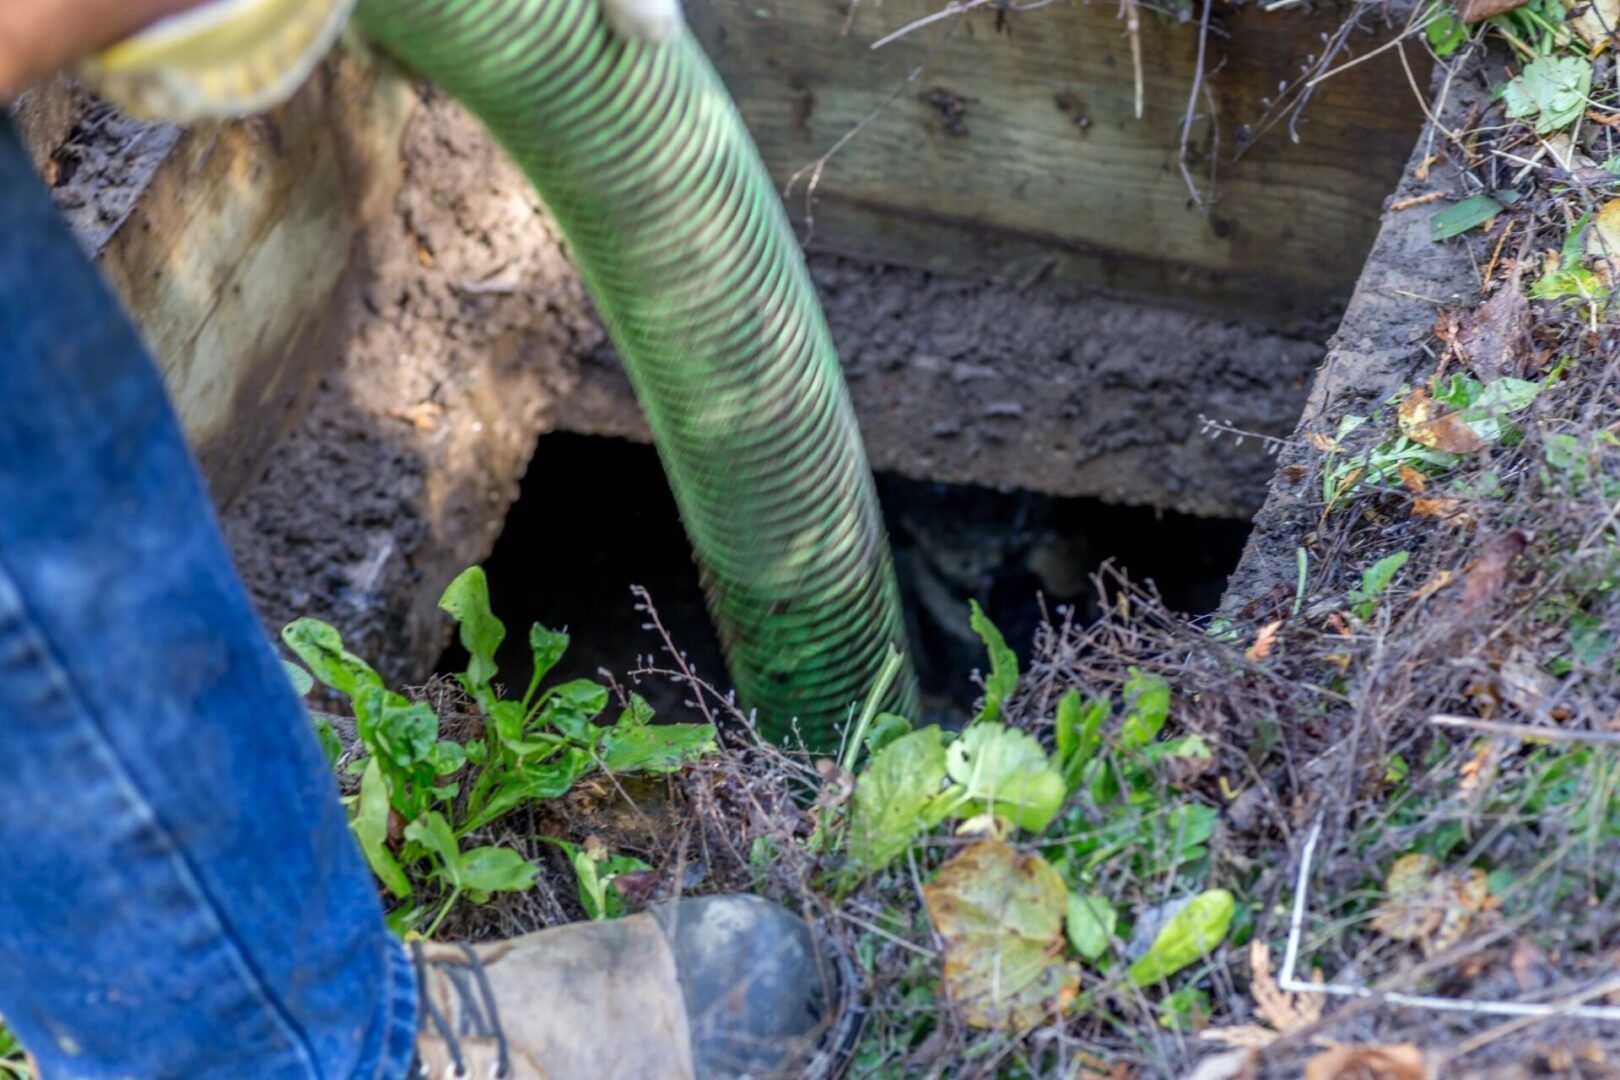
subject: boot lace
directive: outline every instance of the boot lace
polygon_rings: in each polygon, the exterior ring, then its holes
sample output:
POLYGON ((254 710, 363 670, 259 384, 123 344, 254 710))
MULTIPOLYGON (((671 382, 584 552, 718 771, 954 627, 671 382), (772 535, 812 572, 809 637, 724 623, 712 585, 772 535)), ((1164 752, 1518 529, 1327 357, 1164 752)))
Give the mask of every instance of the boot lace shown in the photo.
MULTIPOLYGON (((499 1017, 492 989, 482 963, 474 949, 465 943, 460 944, 461 958, 428 959, 419 940, 411 945, 418 986, 419 1012, 434 1029, 447 1048, 451 1059, 447 1080, 466 1080, 471 1076, 461 1045, 461 1038, 494 1038, 497 1049, 497 1063, 490 1076, 498 1080, 511 1076, 509 1048, 499 1017), (430 974, 440 974, 454 988, 460 1008, 460 1024, 452 1025, 427 992, 430 974)), ((414 1080, 433 1080, 418 1057, 408 1074, 414 1080)))

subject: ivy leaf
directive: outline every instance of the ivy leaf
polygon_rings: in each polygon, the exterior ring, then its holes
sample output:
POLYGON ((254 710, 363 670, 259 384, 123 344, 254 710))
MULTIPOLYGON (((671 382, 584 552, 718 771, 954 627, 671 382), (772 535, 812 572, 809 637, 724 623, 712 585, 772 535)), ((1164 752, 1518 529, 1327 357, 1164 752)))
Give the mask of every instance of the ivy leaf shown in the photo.
POLYGON ((1587 104, 1592 82, 1592 67, 1590 61, 1578 55, 1541 56, 1528 64, 1519 75, 1504 86, 1501 93, 1508 119, 1533 119, 1537 134, 1549 134, 1568 126, 1581 116, 1587 104))
POLYGON ((851 801, 848 859, 841 882, 846 889, 885 867, 908 848, 915 837, 930 824, 926 807, 939 792, 946 776, 945 753, 941 730, 935 725, 898 737, 873 755, 858 777, 851 801))
POLYGON ((643 772, 667 773, 676 771, 688 762, 697 760, 717 750, 715 727, 705 724, 672 724, 656 726, 617 726, 603 733, 600 750, 602 768, 611 773, 643 772))
POLYGON ((451 582, 441 597, 439 607, 451 615, 459 624, 459 637, 470 658, 467 670, 461 678, 464 689, 483 706, 492 699, 491 683, 498 671, 494 656, 506 634, 504 624, 494 616, 490 606, 487 578, 482 568, 475 565, 464 571, 451 582))
POLYGON ((962 789, 952 798, 953 810, 967 814, 993 813, 1009 819, 1021 828, 1034 832, 1044 830, 1059 810, 1067 790, 1062 776, 1051 764, 1039 742, 1030 734, 998 724, 979 721, 970 725, 946 751, 946 773, 962 789))
POLYGON ((402 869, 387 846, 388 822, 391 807, 385 779, 382 774, 379 761, 374 757, 367 762, 361 781, 355 816, 350 826, 362 851, 375 876, 398 898, 410 895, 410 885, 402 869))
POLYGON ((282 632, 282 640, 304 663, 321 683, 353 700, 366 687, 384 689, 383 680, 370 665, 344 648, 340 634, 333 626, 316 619, 302 618, 287 625, 282 632))
POLYGON ((1081 957, 1093 963, 1105 955, 1117 925, 1117 911, 1106 898, 1093 894, 1072 894, 1068 897, 1066 927, 1069 940, 1081 957))
POLYGON ((1157 936, 1146 954, 1130 966, 1129 975, 1133 984, 1140 987, 1160 981, 1190 965, 1217 948, 1228 932, 1235 912, 1235 900, 1231 893, 1221 888, 1198 894, 1169 921, 1157 936))
POLYGON ((1069 1007, 1078 992, 1078 968, 1059 959, 1068 892, 1056 870, 1037 854, 1023 854, 999 840, 982 840, 963 849, 944 864, 935 880, 923 888, 927 910, 944 944, 943 982, 968 1025, 981 1028, 1027 1028, 1069 1007))
POLYGON ((989 654, 991 669, 985 680, 985 700, 977 719, 991 723, 1000 719, 1005 703, 1016 690, 1019 674, 1017 658, 1007 645, 1000 631, 986 615, 976 600, 970 600, 970 624, 986 646, 989 654))

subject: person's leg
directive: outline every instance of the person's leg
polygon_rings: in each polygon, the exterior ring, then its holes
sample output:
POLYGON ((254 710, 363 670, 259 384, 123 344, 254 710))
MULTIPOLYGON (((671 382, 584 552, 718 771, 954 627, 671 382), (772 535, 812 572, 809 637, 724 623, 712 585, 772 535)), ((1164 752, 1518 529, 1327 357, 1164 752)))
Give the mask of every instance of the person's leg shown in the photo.
POLYGON ((39 1058, 45 1077, 331 1078, 404 1076, 414 1039, 416 1001, 409 961, 385 930, 373 882, 354 846, 331 779, 299 703, 236 578, 203 487, 153 365, 110 293, 57 216, 0 108, 0 759, 6 774, 0 785, 0 1013, 39 1058))

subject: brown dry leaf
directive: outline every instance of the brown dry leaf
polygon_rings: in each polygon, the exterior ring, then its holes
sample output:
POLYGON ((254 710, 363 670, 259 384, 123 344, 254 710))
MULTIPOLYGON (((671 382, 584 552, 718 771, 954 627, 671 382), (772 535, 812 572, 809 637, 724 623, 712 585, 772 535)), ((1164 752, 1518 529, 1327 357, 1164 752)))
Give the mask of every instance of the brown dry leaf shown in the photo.
POLYGON ((1260 629, 1254 642, 1246 651, 1245 655, 1248 660, 1253 661, 1262 660, 1270 656, 1274 649, 1278 632, 1282 624, 1282 620, 1276 620, 1265 625, 1260 629))
POLYGON ((1426 491, 1427 480, 1423 473, 1409 465, 1401 464, 1398 469, 1398 474, 1402 484, 1410 493, 1421 495, 1426 491))
MULTIPOLYGON (((1297 995, 1281 991, 1272 972, 1269 945, 1258 936, 1250 943, 1251 993, 1258 1013, 1268 1026, 1250 1024, 1206 1029, 1198 1033, 1201 1039, 1217 1041, 1236 1047, 1262 1049, 1283 1036, 1303 1029, 1317 1022, 1322 1015, 1325 999, 1318 995, 1297 995)), ((1321 974, 1313 973, 1314 981, 1321 983, 1321 974)))
MULTIPOLYGON (((1260 1016, 1281 1034, 1289 1034, 1316 1023, 1322 1016, 1325 1000, 1321 995, 1297 995, 1282 991, 1278 986, 1272 971, 1269 947, 1263 939, 1256 937, 1251 944, 1250 955, 1252 977, 1251 992, 1260 1016)), ((1313 973, 1313 981, 1321 983, 1320 973, 1313 973)))
POLYGON ((1184 1075, 1181 1080, 1250 1080, 1254 1075, 1257 1057, 1250 1049, 1241 1049, 1212 1056, 1201 1061, 1191 1072, 1184 1075))
POLYGON ((1481 381, 1489 383, 1502 376, 1522 374, 1526 367, 1524 359, 1528 352, 1529 334, 1532 321, 1528 302, 1515 275, 1504 282, 1491 298, 1461 319, 1456 342, 1466 364, 1481 381))
POLYGON ((1466 23, 1473 23, 1504 14, 1524 5, 1529 0, 1456 0, 1456 10, 1459 17, 1466 23))
POLYGON ((1324 453, 1331 452, 1337 448, 1337 442, 1329 436, 1320 432, 1308 432, 1305 437, 1307 442, 1316 449, 1324 453))
POLYGON ((1488 741, 1481 744, 1460 769, 1459 791, 1465 796, 1473 794, 1494 775, 1497 752, 1497 743, 1488 741))
POLYGON ((1522 530, 1513 530, 1492 537, 1484 543, 1481 555, 1472 562, 1467 568, 1461 610, 1464 615, 1477 613, 1503 588, 1513 562, 1525 549, 1529 539, 1522 530))
POLYGON ((1398 417, 1401 429, 1409 438, 1425 447, 1455 454, 1468 454, 1484 449, 1488 444, 1455 413, 1443 413, 1424 387, 1416 387, 1398 407, 1398 417))
POLYGON ((1415 605, 1427 599, 1451 583, 1454 577, 1451 571, 1446 569, 1439 569, 1431 579, 1414 591, 1410 602, 1415 605))
POLYGON ((1581 10, 1579 14, 1565 21, 1591 46, 1598 46, 1608 40, 1612 29, 1620 25, 1620 0, 1579 0, 1579 4, 1572 0, 1566 0, 1565 8, 1581 10))
POLYGON ((1385 881, 1386 894, 1369 925, 1392 940, 1417 942, 1428 956, 1454 946, 1466 933, 1474 916, 1485 908, 1488 897, 1485 871, 1472 868, 1461 874, 1442 872, 1433 857, 1419 853, 1412 853, 1397 859, 1385 881))
POLYGON ((1027 1028, 1067 1009, 1078 992, 1079 968, 1061 960, 1068 891, 1057 871, 1039 855, 1021 853, 1000 840, 983 840, 967 846, 945 863, 934 881, 923 888, 926 907, 944 945, 943 983, 966 1023, 979 1028, 1027 1028))
POLYGON ((1306 1063, 1304 1080, 1426 1080, 1427 1068, 1422 1051, 1410 1043, 1382 1046, 1338 1046, 1315 1056, 1306 1063))
POLYGON ((1413 500, 1411 510, 1413 516, 1435 518, 1452 525, 1464 526, 1472 523, 1472 516, 1468 508, 1468 504, 1459 499, 1446 496, 1424 496, 1413 500))
POLYGON ((1444 913, 1437 896, 1444 891, 1437 878, 1438 865, 1430 855, 1415 853, 1398 858, 1386 877, 1385 887, 1387 895, 1379 905, 1370 925, 1375 930, 1396 941, 1420 941, 1426 939, 1438 929, 1444 913))

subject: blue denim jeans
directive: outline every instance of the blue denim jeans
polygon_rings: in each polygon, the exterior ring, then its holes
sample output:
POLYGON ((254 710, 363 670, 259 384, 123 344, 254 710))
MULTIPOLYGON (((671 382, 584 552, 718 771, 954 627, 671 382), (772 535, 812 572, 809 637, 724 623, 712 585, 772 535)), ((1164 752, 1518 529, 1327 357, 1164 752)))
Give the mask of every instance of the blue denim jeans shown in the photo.
POLYGON ((375 885, 356 849, 308 720, 236 577, 205 491, 155 368, 125 314, 56 214, 0 107, 0 877, 0 1014, 38 1058, 45 1078, 400 1078, 406 1074, 414 1040, 416 992, 409 961, 385 929, 375 885))

